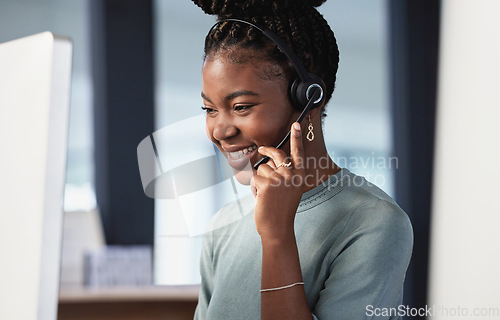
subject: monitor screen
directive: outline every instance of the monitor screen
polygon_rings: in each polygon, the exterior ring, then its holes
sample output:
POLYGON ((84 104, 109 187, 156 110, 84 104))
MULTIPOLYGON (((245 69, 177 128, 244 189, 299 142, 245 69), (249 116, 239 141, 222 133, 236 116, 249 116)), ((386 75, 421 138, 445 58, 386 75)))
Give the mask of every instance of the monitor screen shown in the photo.
POLYGON ((36 35, 0 44, 0 223, 0 319, 56 319, 59 282, 59 273, 62 232, 63 197, 66 163, 68 118, 72 48, 70 40, 45 32, 36 35))

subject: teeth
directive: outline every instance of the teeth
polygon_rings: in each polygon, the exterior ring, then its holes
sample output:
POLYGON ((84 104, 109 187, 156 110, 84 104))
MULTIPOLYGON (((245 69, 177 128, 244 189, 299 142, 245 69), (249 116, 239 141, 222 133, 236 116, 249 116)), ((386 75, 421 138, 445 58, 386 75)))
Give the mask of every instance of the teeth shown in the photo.
POLYGON ((229 156, 230 154, 232 158, 237 159, 241 158, 242 157, 248 153, 251 152, 257 148, 258 147, 254 145, 254 146, 249 147, 235 152, 229 152, 229 156))

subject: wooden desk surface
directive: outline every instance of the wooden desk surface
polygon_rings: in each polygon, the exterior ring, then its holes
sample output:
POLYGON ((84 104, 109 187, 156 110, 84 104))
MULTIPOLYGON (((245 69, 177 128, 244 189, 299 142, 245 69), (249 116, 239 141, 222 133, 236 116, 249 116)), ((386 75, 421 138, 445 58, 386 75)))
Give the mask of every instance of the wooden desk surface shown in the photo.
POLYGON ((58 316, 58 320, 81 320, 85 319, 100 320, 111 320, 115 319, 126 320, 150 320, 163 319, 182 320, 193 319, 194 311, 197 304, 199 285, 192 286, 163 286, 129 287, 90 288, 80 287, 64 287, 60 289, 58 316))

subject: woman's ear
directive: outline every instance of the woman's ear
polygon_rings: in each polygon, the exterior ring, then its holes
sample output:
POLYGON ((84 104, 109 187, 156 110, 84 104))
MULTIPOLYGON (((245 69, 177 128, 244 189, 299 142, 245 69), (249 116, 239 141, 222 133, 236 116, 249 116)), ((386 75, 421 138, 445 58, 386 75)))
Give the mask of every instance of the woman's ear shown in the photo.
POLYGON ((320 119, 323 108, 324 102, 322 105, 314 109, 309 111, 309 115, 310 114, 312 119, 316 119, 316 118, 320 119))

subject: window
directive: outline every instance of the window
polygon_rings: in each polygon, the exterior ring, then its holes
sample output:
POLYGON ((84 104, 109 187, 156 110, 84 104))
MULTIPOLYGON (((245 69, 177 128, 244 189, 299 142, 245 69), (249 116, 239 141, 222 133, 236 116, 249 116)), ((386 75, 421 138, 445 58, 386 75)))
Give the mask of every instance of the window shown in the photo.
POLYGON ((368 180, 377 185, 392 196, 394 196, 393 171, 397 166, 397 159, 391 158, 392 144, 392 135, 389 93, 389 72, 387 18, 387 5, 385 0, 358 0, 356 1, 327 1, 320 7, 320 11, 328 21, 336 36, 340 53, 340 60, 335 91, 327 109, 324 129, 328 151, 339 166, 348 168, 355 173, 365 176, 368 180))
MULTIPOLYGON (((319 8, 336 34, 341 54, 336 90, 328 107, 325 122, 325 137, 329 152, 339 165, 364 176, 392 195, 393 191, 393 171, 397 166, 397 159, 389 158, 392 150, 388 78, 387 35, 387 6, 385 0, 357 0, 353 1, 329 1, 319 8)), ((157 69, 156 80, 156 127, 159 129, 170 124, 199 114, 201 83, 201 72, 204 38, 215 20, 191 2, 174 2, 163 0, 155 0, 155 59, 157 69)), ((195 283, 199 281, 198 262, 201 239, 182 236, 182 229, 176 237, 173 228, 183 218, 176 214, 176 209, 165 200, 155 200, 155 280, 156 284, 180 284, 195 283)))
POLYGON ((50 31, 56 34, 67 36, 71 38, 74 46, 69 128, 69 143, 65 199, 65 210, 83 210, 95 208, 95 198, 93 189, 92 128, 92 90, 90 70, 90 42, 88 30, 89 12, 86 0, 65 1, 61 0, 40 1, 14 0, 1 0, 0 5, 0 42, 3 42, 46 31, 50 31))

